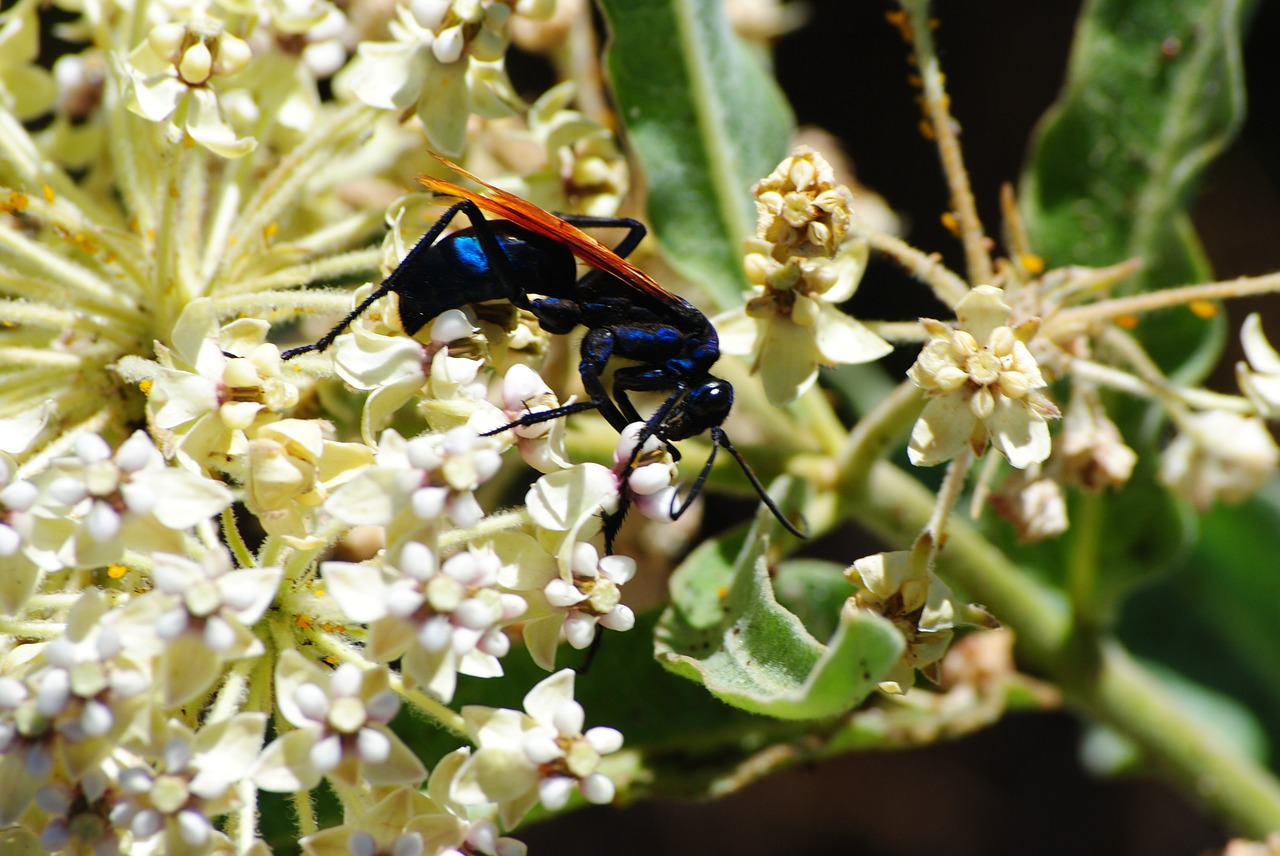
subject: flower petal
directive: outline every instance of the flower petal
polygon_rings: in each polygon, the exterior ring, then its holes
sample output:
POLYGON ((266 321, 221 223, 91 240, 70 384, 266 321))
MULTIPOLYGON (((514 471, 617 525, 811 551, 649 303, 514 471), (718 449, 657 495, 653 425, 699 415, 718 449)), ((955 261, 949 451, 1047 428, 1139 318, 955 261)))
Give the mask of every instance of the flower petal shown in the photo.
POLYGON ((1011 466, 1021 469, 1047 459, 1051 450, 1049 428, 1044 418, 1023 401, 1015 401, 1002 396, 995 396, 995 409, 984 421, 990 434, 994 446, 1008 459, 1011 466))
POLYGON ((958 394, 945 394, 931 398, 913 428, 908 449, 909 460, 916 466, 933 466, 949 460, 955 456, 972 435, 976 420, 965 397, 958 394))

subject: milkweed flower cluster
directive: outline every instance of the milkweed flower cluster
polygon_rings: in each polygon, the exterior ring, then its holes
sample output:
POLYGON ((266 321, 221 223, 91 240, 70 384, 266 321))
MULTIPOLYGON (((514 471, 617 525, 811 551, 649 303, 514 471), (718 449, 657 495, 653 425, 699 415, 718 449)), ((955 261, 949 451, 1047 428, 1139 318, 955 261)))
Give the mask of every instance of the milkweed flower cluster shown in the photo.
MULTIPOLYGON (((394 290, 367 307, 322 351, 286 361, 276 341, 324 333, 284 328, 298 319, 345 317, 396 267, 443 206, 429 193, 404 193, 408 175, 439 166, 423 157, 424 141, 546 208, 610 218, 622 207, 632 181, 610 117, 577 102, 575 84, 560 83, 526 106, 508 80, 504 58, 514 33, 553 54, 564 35, 549 0, 457 0, 335 5, 325 0, 59 4, 56 34, 64 52, 49 70, 36 63, 50 25, 36 0, 21 0, 0 14, 0 582, 0 823, 20 846, 75 853, 267 853, 278 793, 291 795, 303 852, 515 856, 525 848, 508 834, 534 809, 612 803, 628 782, 613 772, 635 754, 615 728, 593 725, 559 659, 640 624, 626 597, 643 560, 612 552, 622 514, 665 523, 680 515, 677 450, 643 420, 616 434, 588 416, 535 421, 550 413, 590 409, 558 375, 558 345, 528 310, 493 300, 414 319, 394 290), (513 656, 551 673, 525 694, 522 709, 461 704, 480 681, 509 680, 513 656), (451 749, 420 758, 415 716, 457 736, 451 749), (317 816, 308 792, 325 786, 342 802, 341 816, 317 816), (363 282, 354 292, 310 286, 363 282)), ((1160 471, 1170 488, 1200 506, 1246 497, 1275 469, 1279 456, 1265 424, 1280 415, 1280 359, 1251 319, 1238 377, 1245 396, 1206 396, 1161 378, 1132 339, 1117 333, 1095 272, 999 269, 992 281, 935 289, 956 317, 884 324, 855 320, 840 308, 857 289, 871 252, 893 248, 856 216, 856 201, 818 152, 801 147, 754 187, 758 234, 746 242, 744 305, 718 320, 726 351, 750 354, 769 400, 789 404, 815 385, 820 366, 873 362, 899 341, 924 345, 906 380, 924 406, 906 450, 914 465, 950 464, 935 518, 946 520, 971 463, 991 446, 979 494, 1004 461, 1016 470, 991 496, 1027 541, 1066 530, 1066 489, 1117 489, 1136 471, 1136 455, 1106 411, 1108 388, 1158 401, 1176 431, 1160 471)), ((984 624, 980 611, 958 604, 932 563, 945 532, 931 528, 914 547, 855 560, 853 606, 885 616, 907 644, 880 688, 900 695, 922 674, 933 680, 959 623, 984 624)), ((790 20, 769 8, 756 33, 778 33, 790 20)), ((778 448, 779 461, 808 442, 793 436, 778 448)), ((720 478, 708 465, 694 491, 720 478)))
POLYGON ((921 321, 931 337, 907 375, 930 396, 924 412, 913 430, 909 447, 912 464, 930 466, 951 459, 966 442, 980 455, 990 440, 1016 469, 1044 461, 1051 452, 1047 419, 1059 416, 1057 409, 1042 391, 1047 385, 1027 344, 1039 325, 1032 319, 1013 327, 1007 326, 1011 308, 1001 300, 999 290, 990 286, 977 286, 956 307, 959 330, 954 330, 931 318, 921 321))
MULTIPOLYGON (((0 411, 0 819, 36 847, 69 852, 258 853, 261 794, 303 794, 327 781, 362 821, 315 832, 301 844, 309 853, 381 844, 427 853, 520 854, 524 847, 502 833, 540 799, 559 809, 574 781, 591 800, 608 803, 615 792, 596 764, 622 745, 617 731, 585 728, 569 672, 531 694, 531 732, 543 736, 543 707, 555 707, 537 762, 550 784, 520 794, 515 814, 507 785, 458 781, 471 750, 461 749, 429 769, 402 738, 397 718, 405 699, 463 734, 465 718, 447 708, 462 676, 502 676, 514 625, 526 624, 535 661, 552 671, 561 640, 583 649, 603 630, 628 631, 636 621, 621 597, 636 563, 595 549, 601 518, 634 496, 662 496, 640 510, 668 518, 674 468, 653 448, 632 468, 635 431, 612 467, 575 461, 565 449, 563 419, 492 433, 561 402, 540 374, 548 337, 528 316, 455 310, 434 319, 419 342, 399 329, 396 295, 358 321, 328 354, 286 364, 266 318, 342 309, 350 294, 287 290, 306 283, 372 275, 398 264, 430 198, 387 196, 381 182, 417 168, 423 131, 437 150, 461 151, 470 113, 526 118, 472 129, 484 149, 542 146, 548 167, 524 174, 548 197, 611 215, 629 183, 612 133, 572 108, 574 88, 559 85, 530 111, 513 93, 502 69, 510 16, 546 19, 551 3, 447 2, 384 10, 395 42, 360 41, 347 13, 322 1, 179 7, 95 6, 59 32, 78 44, 49 75, 35 65, 42 22, 36 2, 21 2, 0 16, 0 242, 5 391, 0 411), (517 454, 544 476, 529 487, 532 508, 495 516, 487 490, 517 454), (322 561, 338 542, 374 531, 376 552, 322 561), (405 128, 360 101, 381 108, 419 104, 424 124, 405 128), (316 415, 345 394, 331 377, 367 394, 363 404, 316 415), (53 113, 49 131, 34 134, 21 121, 53 113), (380 250, 373 246, 385 208, 392 228, 380 250), (320 81, 337 74, 335 100, 320 97, 320 81), (388 68, 399 73, 399 94, 387 94, 388 68)), ((482 760, 495 757, 488 732, 469 734, 482 760)))
POLYGON ((875 361, 889 352, 892 346, 836 306, 852 297, 865 269, 870 248, 858 231, 851 190, 835 182, 833 169, 820 154, 802 146, 753 188, 757 212, 757 236, 747 241, 745 263, 748 280, 755 286, 743 309, 716 319, 726 353, 756 354, 752 369, 760 372, 769 400, 780 405, 795 399, 816 382, 819 365, 854 364, 875 361))

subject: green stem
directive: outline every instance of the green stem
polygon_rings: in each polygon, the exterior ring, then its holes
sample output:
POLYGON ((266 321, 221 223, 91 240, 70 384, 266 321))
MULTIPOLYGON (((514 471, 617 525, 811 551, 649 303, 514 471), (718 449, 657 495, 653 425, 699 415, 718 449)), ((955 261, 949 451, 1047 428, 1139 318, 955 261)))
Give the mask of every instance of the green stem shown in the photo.
MULTIPOLYGON (((1187 716, 1185 706, 1117 644, 1092 641, 1072 633, 1069 615, 1060 602, 957 515, 949 520, 947 548, 939 555, 938 571, 967 595, 986 606, 1015 632, 1021 659, 1056 682, 1070 704, 1126 737, 1187 794, 1233 825, 1239 833, 1259 838, 1280 827, 1280 782, 1200 721, 1187 716)), ((892 544, 908 543, 928 519, 934 503, 933 494, 907 474, 886 462, 873 467, 865 490, 852 500, 860 522, 892 544)))
POLYGON ((949 109, 950 100, 944 88, 944 77, 933 42, 928 0, 900 0, 900 4, 910 18, 911 32, 917 60, 924 108, 932 130, 951 194, 951 203, 958 221, 965 254, 968 275, 972 284, 989 283, 993 272, 985 235, 962 156, 955 124, 949 109))
POLYGON ((1096 588, 1104 505, 1100 494, 1082 494, 1072 508, 1071 519, 1072 536, 1067 558, 1068 589, 1074 620, 1078 631, 1090 633, 1096 630, 1096 588))

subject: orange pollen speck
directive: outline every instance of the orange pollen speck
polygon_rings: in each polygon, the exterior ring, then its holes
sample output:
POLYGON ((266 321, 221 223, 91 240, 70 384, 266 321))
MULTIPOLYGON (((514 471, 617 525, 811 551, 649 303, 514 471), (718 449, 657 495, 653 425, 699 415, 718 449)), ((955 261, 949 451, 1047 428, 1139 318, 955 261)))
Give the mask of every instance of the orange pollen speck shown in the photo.
POLYGON ((1115 320, 1116 325, 1124 329, 1131 330, 1137 327, 1139 322, 1138 316, 1131 314, 1125 314, 1116 317, 1115 320))
POLYGON ((17 192, 10 192, 5 200, 0 201, 0 211, 13 214, 25 210, 29 205, 29 198, 24 194, 17 192))
POLYGON ((310 617, 305 615, 297 615, 295 619, 297 626, 303 629, 310 629, 312 626, 312 621, 310 617))
POLYGON ((936 135, 932 123, 926 119, 922 119, 919 124, 919 130, 921 134, 925 139, 930 140, 936 139, 936 135))
POLYGON ((1218 313, 1219 309, 1218 305, 1210 301, 1205 301, 1197 300, 1190 303, 1188 307, 1196 316, 1203 319, 1207 319, 1215 317, 1218 313))
POLYGON ((912 39, 912 34, 908 16, 905 12, 889 12, 884 15, 887 22, 898 30, 902 38, 909 43, 912 39))
POLYGON ((958 219, 953 212, 948 211, 942 214, 940 220, 945 228, 954 235, 958 237, 960 234, 960 227, 958 219))
POLYGON ((51 185, 45 183, 42 188, 43 194, 48 203, 53 203, 55 200, 55 192, 51 185))
POLYGON ((1034 254, 1027 253, 1020 255, 1019 260, 1023 268, 1030 274, 1037 275, 1043 272, 1045 268, 1045 263, 1043 258, 1034 254))
POLYGON ((109 578, 117 580, 123 578, 128 571, 127 567, 119 564, 110 564, 107 569, 107 574, 109 578))

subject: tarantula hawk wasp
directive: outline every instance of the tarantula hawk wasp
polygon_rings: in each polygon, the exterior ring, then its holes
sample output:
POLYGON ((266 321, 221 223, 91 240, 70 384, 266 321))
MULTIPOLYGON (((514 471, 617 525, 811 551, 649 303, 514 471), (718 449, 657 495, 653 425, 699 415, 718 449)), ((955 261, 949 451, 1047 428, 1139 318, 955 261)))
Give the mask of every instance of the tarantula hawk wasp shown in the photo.
MULTIPOLYGON (((651 436, 658 439, 679 459, 673 442, 710 431, 712 452, 683 501, 673 497, 670 515, 677 520, 702 490, 720 447, 732 455, 763 502, 786 530, 801 538, 806 534, 787 519, 721 427, 733 405, 733 386, 709 372, 720 355, 717 333, 705 315, 625 259, 647 234, 644 225, 633 219, 553 214, 494 186, 438 156, 445 165, 485 189, 479 193, 441 179, 421 175, 419 181, 432 192, 461 200, 448 209, 374 292, 316 343, 283 352, 286 360, 310 351, 322 351, 375 301, 394 291, 398 295, 401 325, 410 336, 442 312, 471 303, 502 299, 531 312, 549 334, 567 334, 580 325, 587 330, 581 344, 579 371, 587 399, 556 408, 526 415, 497 431, 539 423, 595 409, 619 432, 634 422, 643 422, 628 468, 651 436), (581 230, 585 227, 626 228, 627 235, 612 250, 581 230), (666 397, 647 419, 640 415, 627 393, 666 393, 666 397), (601 376, 615 356, 634 363, 614 370, 611 395, 601 376), (471 225, 441 238, 444 230, 459 213, 465 214, 471 225), (578 277, 578 259, 592 269, 578 277), (487 220, 484 211, 505 219, 487 220)), ((617 511, 605 517, 604 534, 608 554, 630 503, 625 493, 617 511)))

